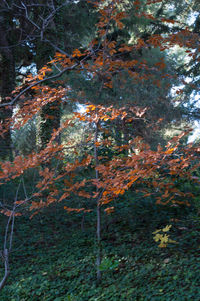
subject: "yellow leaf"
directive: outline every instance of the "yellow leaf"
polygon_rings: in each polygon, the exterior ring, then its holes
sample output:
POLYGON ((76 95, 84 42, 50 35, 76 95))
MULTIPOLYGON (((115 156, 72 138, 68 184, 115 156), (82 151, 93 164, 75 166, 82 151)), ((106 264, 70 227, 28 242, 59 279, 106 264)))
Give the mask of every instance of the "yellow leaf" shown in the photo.
POLYGON ((161 243, 167 243, 169 239, 169 236, 165 234, 164 236, 163 234, 160 240, 161 240, 161 243))
POLYGON ((153 234, 156 234, 162 230, 160 229, 159 229, 155 231, 154 230, 153 234))
POLYGON ((160 239, 161 241, 162 235, 160 234, 156 234, 154 238, 154 239, 157 243, 160 239))
POLYGON ((171 239, 168 240, 169 243, 173 243, 177 244, 179 243, 171 239))
POLYGON ((167 225, 166 227, 161 230, 164 232, 168 232, 172 226, 173 225, 167 225))

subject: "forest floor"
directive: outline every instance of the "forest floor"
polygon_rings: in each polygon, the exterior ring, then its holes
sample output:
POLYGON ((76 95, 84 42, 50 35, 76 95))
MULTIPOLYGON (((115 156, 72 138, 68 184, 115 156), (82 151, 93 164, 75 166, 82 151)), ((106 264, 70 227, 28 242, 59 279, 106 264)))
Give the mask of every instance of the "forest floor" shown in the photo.
MULTIPOLYGON (((112 301, 144 301, 148 300, 155 301, 200 301, 200 258, 199 254, 200 246, 199 235, 200 221, 193 209, 189 208, 173 208, 159 207, 144 200, 125 207, 119 205, 111 215, 102 217, 102 282, 97 286, 96 277, 96 261, 95 214, 89 213, 86 217, 81 230, 82 214, 68 214, 62 209, 60 204, 41 213, 31 220, 27 217, 23 218, 17 218, 15 229, 13 250, 10 260, 10 266, 11 272, 7 284, 0 293, 0 301, 112 301), (169 237, 177 242, 169 244, 166 248, 159 248, 157 243, 153 240, 152 232, 167 225, 172 224, 169 237)), ((0 275, 4 275, 2 267, 0 275)))

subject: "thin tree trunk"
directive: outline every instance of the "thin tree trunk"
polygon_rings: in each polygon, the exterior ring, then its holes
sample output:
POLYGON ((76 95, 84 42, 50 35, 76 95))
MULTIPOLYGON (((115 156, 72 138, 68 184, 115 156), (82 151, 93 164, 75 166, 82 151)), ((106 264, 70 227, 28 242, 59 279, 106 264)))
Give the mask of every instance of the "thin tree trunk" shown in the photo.
POLYGON ((100 269, 101 259, 101 213, 99 201, 98 200, 97 207, 97 282, 99 283, 101 280, 101 273, 100 269))
MULTIPOLYGON (((97 201, 97 222, 97 262, 96 260, 97 268, 97 282, 99 283, 101 280, 101 273, 100 269, 101 259, 101 212, 100 199, 98 196, 97 201)), ((98 132, 98 128, 99 122, 97 122, 96 125, 95 133, 94 146, 94 151, 95 165, 97 168, 98 164, 98 153, 97 146, 98 132)), ((96 179, 98 182, 99 178, 99 174, 96 168, 96 179)), ((98 192, 98 188, 96 188, 96 192, 98 192)))
MULTIPOLYGON (((61 102, 59 99, 51 103, 49 103, 44 106, 42 106, 40 113, 38 129, 38 148, 40 149, 44 149, 48 143, 51 138, 52 133, 54 128, 56 130, 60 127, 61 111, 61 102)), ((36 47, 36 51, 40 52, 40 54, 37 59, 36 62, 38 72, 43 66, 49 59, 49 56, 53 55, 52 54, 52 48, 46 49, 44 45, 39 42, 36 47)), ((60 143, 60 137, 59 135, 56 142, 60 143)))
MULTIPOLYGON (((57 129, 60 127, 61 109, 61 103, 58 101, 53 102, 55 103, 45 105, 41 110, 40 119, 39 131, 40 141, 41 145, 40 146, 41 149, 45 148, 45 147, 51 138, 51 136, 53 129, 57 129)), ((59 143, 59 136, 57 142, 59 143)))
POLYGON ((7 279, 9 275, 10 270, 9 269, 9 265, 8 254, 9 256, 8 251, 8 249, 5 249, 3 253, 2 255, 1 253, 4 263, 4 275, 1 281, 0 282, 0 290, 2 290, 6 283, 7 279))

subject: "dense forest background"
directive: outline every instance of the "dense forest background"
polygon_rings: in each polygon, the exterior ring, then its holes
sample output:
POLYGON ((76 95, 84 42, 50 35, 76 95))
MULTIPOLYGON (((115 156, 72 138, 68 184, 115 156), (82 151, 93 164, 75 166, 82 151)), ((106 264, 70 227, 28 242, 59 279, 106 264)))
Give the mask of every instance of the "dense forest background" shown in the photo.
POLYGON ((200 300, 199 249, 200 210, 199 195, 199 136, 192 136, 195 124, 199 125, 200 49, 200 26, 199 1, 105 0, 101 1, 69 0, 2 0, 0 4, 0 142, 0 250, 1 260, 0 297, 1 301, 20 300, 69 300, 73 301, 128 300, 200 300))

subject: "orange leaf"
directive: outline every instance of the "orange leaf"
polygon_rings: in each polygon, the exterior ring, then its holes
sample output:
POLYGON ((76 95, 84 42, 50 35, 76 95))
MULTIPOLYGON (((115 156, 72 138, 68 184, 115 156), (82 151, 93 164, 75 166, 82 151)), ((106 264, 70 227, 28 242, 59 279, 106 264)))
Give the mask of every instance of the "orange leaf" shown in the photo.
POLYGON ((110 213, 114 212, 114 207, 109 207, 103 210, 108 214, 112 214, 110 213))

